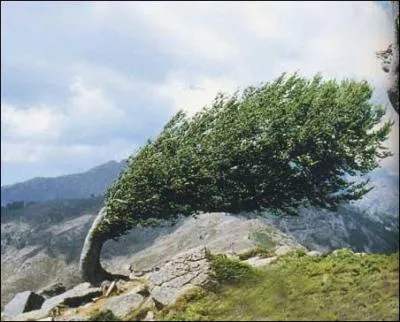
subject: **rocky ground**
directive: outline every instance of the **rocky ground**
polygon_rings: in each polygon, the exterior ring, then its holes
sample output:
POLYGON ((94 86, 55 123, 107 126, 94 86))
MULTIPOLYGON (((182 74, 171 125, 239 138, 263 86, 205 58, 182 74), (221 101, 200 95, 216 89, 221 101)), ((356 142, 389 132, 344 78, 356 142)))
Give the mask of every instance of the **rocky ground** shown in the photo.
MULTIPOLYGON (((212 271, 210 267, 210 259, 207 255, 209 251, 206 247, 200 246, 180 253, 172 258, 154 266, 145 272, 131 272, 129 281, 104 281, 101 287, 93 287, 88 283, 82 283, 69 290, 64 292, 60 284, 53 284, 37 293, 31 292, 18 293, 5 307, 2 317, 2 321, 24 321, 33 320, 46 321, 50 320, 59 321, 83 321, 88 320, 103 312, 109 311, 119 319, 128 319, 130 315, 143 320, 151 320, 155 313, 167 306, 173 305, 179 297, 196 287, 205 287, 213 282, 212 271), (49 298, 49 294, 55 295, 49 298)), ((254 267, 265 266, 274 263, 277 258, 295 249, 305 249, 301 246, 294 244, 289 245, 278 245, 274 247, 274 255, 267 258, 260 258, 257 254, 242 261, 254 267)), ((308 252, 309 256, 318 256, 322 254, 315 252, 308 252)), ((229 256, 236 257, 235 253, 229 256)))

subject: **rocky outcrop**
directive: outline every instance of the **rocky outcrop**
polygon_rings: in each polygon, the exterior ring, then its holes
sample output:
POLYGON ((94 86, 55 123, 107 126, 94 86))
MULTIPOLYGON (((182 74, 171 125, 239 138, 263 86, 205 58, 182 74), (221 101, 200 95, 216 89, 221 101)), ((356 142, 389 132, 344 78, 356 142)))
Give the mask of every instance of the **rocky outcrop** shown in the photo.
POLYGON ((62 304, 71 307, 77 307, 85 303, 89 302, 94 298, 100 296, 102 293, 101 289, 97 287, 93 287, 88 283, 83 283, 78 285, 70 290, 64 293, 46 300, 42 305, 42 309, 47 310, 51 310, 62 304))
POLYGON ((207 283, 209 276, 209 263, 206 257, 206 247, 200 247, 189 251, 185 252, 177 256, 164 264, 159 266, 148 276, 151 295, 156 304, 162 307, 174 303, 179 296, 195 286, 201 286, 207 283))
POLYGON ((30 291, 26 291, 17 294, 5 307, 4 312, 4 316, 14 316, 23 313, 35 310, 40 309, 45 299, 43 296, 37 294, 30 291))

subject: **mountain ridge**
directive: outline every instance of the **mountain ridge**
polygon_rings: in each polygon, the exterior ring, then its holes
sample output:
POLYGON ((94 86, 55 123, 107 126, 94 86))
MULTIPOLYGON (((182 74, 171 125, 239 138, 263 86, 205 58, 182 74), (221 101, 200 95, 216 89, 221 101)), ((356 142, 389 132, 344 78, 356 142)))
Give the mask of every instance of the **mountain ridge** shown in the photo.
POLYGON ((87 198, 93 196, 103 195, 105 191, 108 187, 126 167, 126 160, 119 161, 112 160, 94 167, 84 172, 64 175, 55 177, 36 177, 23 182, 16 183, 11 185, 6 185, 1 187, 1 205, 4 206, 10 203, 19 201, 30 202, 40 202, 58 199, 70 199, 87 198))

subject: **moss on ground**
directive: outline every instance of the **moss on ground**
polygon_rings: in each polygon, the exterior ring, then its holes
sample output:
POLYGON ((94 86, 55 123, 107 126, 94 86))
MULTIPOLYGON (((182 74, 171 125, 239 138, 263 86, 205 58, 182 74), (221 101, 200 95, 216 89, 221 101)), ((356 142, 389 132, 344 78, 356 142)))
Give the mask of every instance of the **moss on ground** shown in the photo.
POLYGON ((324 256, 311 257, 300 251, 295 251, 279 258, 276 263, 261 270, 256 270, 223 256, 213 256, 212 261, 216 276, 220 284, 216 290, 197 290, 187 296, 182 297, 174 306, 168 307, 159 313, 156 318, 166 320, 371 320, 399 320, 399 252, 390 255, 370 254, 359 256, 346 249, 324 256))

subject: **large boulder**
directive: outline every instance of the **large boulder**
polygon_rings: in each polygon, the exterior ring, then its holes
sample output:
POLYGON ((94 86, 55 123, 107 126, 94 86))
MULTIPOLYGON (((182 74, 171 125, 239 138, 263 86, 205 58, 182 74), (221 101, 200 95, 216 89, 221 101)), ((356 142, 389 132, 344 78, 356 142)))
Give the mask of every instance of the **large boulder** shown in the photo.
POLYGON ((11 317, 5 316, 7 317, 2 318, 2 321, 33 321, 42 319, 48 317, 49 313, 49 311, 48 310, 40 309, 39 310, 35 310, 25 313, 24 313, 11 317))
POLYGON ((4 313, 5 316, 14 316, 23 313, 35 310, 40 309, 45 299, 44 297, 33 292, 29 291, 27 291, 16 294, 12 300, 5 306, 4 313))
POLYGON ((209 279, 209 263, 206 257, 206 249, 203 247, 199 247, 182 253, 171 260, 161 265, 153 272, 149 276, 149 288, 153 299, 158 306, 162 307, 174 303, 179 296, 195 286, 201 286, 207 283, 209 279))
POLYGON ((47 299, 43 304, 42 308, 44 309, 51 310, 61 304, 71 307, 76 307, 91 301, 94 298, 102 295, 101 288, 97 287, 93 287, 88 283, 82 283, 64 293, 54 297, 47 299))

